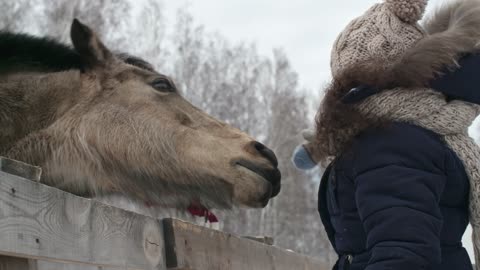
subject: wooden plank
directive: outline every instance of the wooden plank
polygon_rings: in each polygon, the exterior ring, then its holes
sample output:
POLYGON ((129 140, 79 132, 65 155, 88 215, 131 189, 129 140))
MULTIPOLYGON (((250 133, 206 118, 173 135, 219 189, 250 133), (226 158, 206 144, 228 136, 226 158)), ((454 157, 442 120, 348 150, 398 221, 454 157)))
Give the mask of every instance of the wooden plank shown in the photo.
POLYGON ((28 261, 27 259, 11 257, 4 256, 0 256, 0 270, 30 270, 29 266, 28 261))
POLYGON ((39 167, 35 166, 15 160, 9 159, 5 157, 0 156, 0 171, 2 171, 14 175, 27 179, 35 181, 39 181, 41 177, 42 169, 39 167))
POLYGON ((274 239, 272 237, 262 236, 244 236, 241 238, 245 238, 247 239, 256 241, 270 246, 274 245, 274 239))
POLYGON ((81 263, 108 268, 130 269, 135 270, 166 269, 165 264, 163 232, 162 224, 158 220, 102 204, 96 201, 78 197, 51 187, 2 172, 0 172, 0 255, 12 256, 69 263, 81 263))
POLYGON ((37 270, 103 270, 102 267, 85 265, 73 264, 68 264, 52 262, 42 261, 38 261, 37 266, 37 270))
POLYGON ((53 262, 43 261, 38 261, 36 265, 36 270, 118 270, 121 268, 109 268, 96 266, 77 264, 69 264, 53 262))
POLYGON ((332 268, 317 260, 272 246, 267 245, 251 240, 245 239, 218 231, 210 229, 173 219, 164 219, 165 243, 167 263, 168 267, 179 269, 206 270, 242 270, 246 269, 251 270, 262 270, 266 269, 273 270, 329 270, 332 268))

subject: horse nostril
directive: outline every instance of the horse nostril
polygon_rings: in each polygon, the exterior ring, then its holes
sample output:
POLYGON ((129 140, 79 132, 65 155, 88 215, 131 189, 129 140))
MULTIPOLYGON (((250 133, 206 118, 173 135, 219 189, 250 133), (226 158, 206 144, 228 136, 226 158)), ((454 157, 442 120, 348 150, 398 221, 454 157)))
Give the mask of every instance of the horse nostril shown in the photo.
POLYGON ((254 148, 264 157, 271 162, 272 162, 275 167, 279 166, 278 165, 278 161, 274 152, 260 142, 254 142, 254 148))
POLYGON ((254 142, 254 146, 256 150, 260 152, 266 148, 266 146, 259 142, 254 142))

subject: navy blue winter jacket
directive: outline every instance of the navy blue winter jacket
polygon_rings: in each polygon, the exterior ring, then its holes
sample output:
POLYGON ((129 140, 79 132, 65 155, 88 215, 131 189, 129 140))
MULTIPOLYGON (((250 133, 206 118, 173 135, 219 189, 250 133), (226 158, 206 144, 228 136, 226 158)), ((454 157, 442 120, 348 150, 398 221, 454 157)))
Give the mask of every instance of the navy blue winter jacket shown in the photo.
MULTIPOLYGON (((468 212, 469 182, 463 164, 454 152, 447 147, 437 134, 420 127, 404 123, 392 123, 383 127, 367 130, 357 136, 351 145, 327 170, 322 180, 319 195, 319 211, 332 244, 339 255, 335 269, 364 270, 472 270, 471 262, 461 242, 462 237, 468 224, 468 212)), ((480 76, 476 77, 471 68, 480 71, 480 61, 478 56, 469 56, 460 61, 468 70, 462 68, 432 82, 432 87, 452 98, 461 99, 477 103, 480 101, 480 91, 474 91, 480 82, 480 76)))
POLYGON ((338 158, 322 183, 319 206, 324 222, 332 224, 326 227, 336 251, 340 256, 338 269, 363 270, 421 270, 463 270, 472 269, 470 260, 466 251, 462 246, 461 239, 468 223, 468 200, 469 182, 461 161, 440 139, 436 134, 422 128, 407 124, 395 123, 386 127, 366 131, 356 138, 350 150, 338 158))

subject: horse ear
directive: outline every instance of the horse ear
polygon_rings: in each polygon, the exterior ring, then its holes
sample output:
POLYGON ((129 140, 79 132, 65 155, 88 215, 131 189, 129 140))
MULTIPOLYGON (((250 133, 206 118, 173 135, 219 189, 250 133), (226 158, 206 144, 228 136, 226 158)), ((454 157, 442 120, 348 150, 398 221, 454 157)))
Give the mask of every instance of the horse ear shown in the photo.
POLYGON ((105 46, 99 39, 97 35, 87 26, 83 24, 78 20, 74 18, 71 28, 71 38, 73 45, 75 49, 80 55, 87 65, 87 66, 92 67, 105 64, 113 58, 113 55, 105 46))

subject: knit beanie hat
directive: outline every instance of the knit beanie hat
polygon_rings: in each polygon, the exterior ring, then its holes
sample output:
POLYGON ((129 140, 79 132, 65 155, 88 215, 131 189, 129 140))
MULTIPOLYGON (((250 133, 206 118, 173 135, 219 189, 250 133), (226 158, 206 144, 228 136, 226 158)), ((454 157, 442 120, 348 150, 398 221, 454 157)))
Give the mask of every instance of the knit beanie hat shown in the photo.
POLYGON ((341 75, 343 71, 350 69, 359 63, 375 60, 375 63, 381 63, 385 65, 379 68, 387 68, 391 65, 419 40, 426 35, 417 22, 421 19, 425 10, 427 4, 427 0, 385 0, 384 3, 374 5, 363 15, 350 22, 335 41, 331 55, 331 68, 333 77, 337 78, 341 75))

